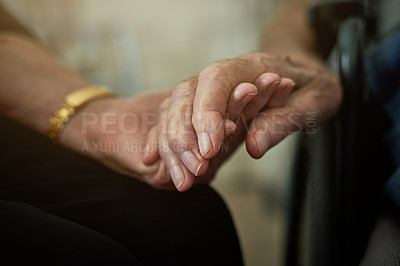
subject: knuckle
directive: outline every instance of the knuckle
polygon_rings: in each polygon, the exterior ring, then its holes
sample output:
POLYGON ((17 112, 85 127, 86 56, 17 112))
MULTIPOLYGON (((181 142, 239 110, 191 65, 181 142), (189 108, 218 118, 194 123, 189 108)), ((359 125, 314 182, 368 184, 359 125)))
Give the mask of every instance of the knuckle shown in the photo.
POLYGON ((196 87, 198 82, 198 77, 196 76, 191 78, 190 78, 186 80, 183 82, 181 83, 184 84, 187 86, 192 87, 196 87))
POLYGON ((255 63, 264 65, 265 66, 269 66, 273 65, 271 63, 275 58, 275 57, 267 53, 259 52, 253 52, 255 53, 250 53, 248 56, 249 59, 248 60, 255 63))
POLYGON ((218 131, 223 129, 223 122, 225 114, 218 110, 210 109, 208 110, 203 112, 199 112, 192 117, 192 123, 193 127, 197 130, 205 131, 214 130, 218 131))
POLYGON ((195 112, 192 116, 192 124, 195 126, 199 125, 201 122, 201 112, 195 112))
POLYGON ((193 88, 195 88, 195 85, 192 85, 187 82, 183 82, 185 83, 182 83, 175 88, 172 93, 172 97, 174 100, 179 99, 179 100, 186 99, 190 98, 192 95, 193 88))
POLYGON ((181 135, 182 134, 176 133, 172 133, 168 135, 168 140, 170 144, 170 146, 175 146, 179 144, 180 143, 181 135))
POLYGON ((161 104, 160 105, 160 109, 159 107, 160 112, 162 112, 168 109, 170 105, 170 98, 166 98, 168 99, 163 100, 161 104))
POLYGON ((169 123, 168 128, 171 133, 176 132, 183 129, 188 130, 192 129, 192 106, 183 105, 178 107, 175 111, 168 112, 168 117, 169 123))
POLYGON ((175 152, 180 153, 191 149, 193 144, 195 144, 188 135, 188 133, 183 131, 181 131, 176 134, 172 134, 168 136, 169 144, 170 149, 175 152))
POLYGON ((202 117, 201 112, 195 112, 192 117, 191 121, 194 129, 197 131, 202 129, 202 117))
POLYGON ((199 75, 199 82, 210 82, 213 84, 229 85, 229 78, 231 74, 232 73, 230 73, 232 69, 237 67, 229 61, 225 59, 225 61, 212 65, 203 70, 199 75))

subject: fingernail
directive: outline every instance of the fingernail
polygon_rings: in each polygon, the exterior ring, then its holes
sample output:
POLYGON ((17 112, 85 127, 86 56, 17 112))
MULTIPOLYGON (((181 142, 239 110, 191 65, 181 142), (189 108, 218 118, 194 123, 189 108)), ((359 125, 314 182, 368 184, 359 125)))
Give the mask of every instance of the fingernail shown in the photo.
POLYGON ((255 134, 254 137, 255 137, 259 152, 260 152, 260 156, 263 156, 267 149, 268 149, 269 143, 266 133, 267 132, 263 129, 259 129, 255 134))
POLYGON ((231 133, 235 132, 235 131, 237 127, 238 126, 234 125, 226 128, 227 133, 231 134, 231 133))
POLYGON ((204 156, 209 152, 212 147, 211 140, 209 134, 205 132, 203 132, 199 134, 198 138, 200 150, 201 155, 204 156))
POLYGON ((267 88, 273 88, 280 84, 281 83, 281 79, 274 81, 271 82, 271 78, 269 77, 267 77, 262 79, 257 83, 257 87, 260 88, 266 89, 267 88))
POLYGON ((178 165, 176 164, 172 166, 170 170, 170 174, 174 184, 175 184, 176 188, 178 189, 183 185, 185 178, 184 179, 184 174, 182 168, 178 165))
POLYGON ((198 174, 201 168, 203 163, 200 163, 198 166, 197 170, 196 171, 195 176, 198 176, 198 174))
POLYGON ((182 153, 182 160, 183 162, 190 171, 197 176, 198 173, 202 165, 202 164, 199 160, 195 154, 190 151, 184 151, 186 152, 182 153))
POLYGON ((254 92, 252 93, 248 93, 248 95, 254 96, 258 94, 258 92, 254 92))

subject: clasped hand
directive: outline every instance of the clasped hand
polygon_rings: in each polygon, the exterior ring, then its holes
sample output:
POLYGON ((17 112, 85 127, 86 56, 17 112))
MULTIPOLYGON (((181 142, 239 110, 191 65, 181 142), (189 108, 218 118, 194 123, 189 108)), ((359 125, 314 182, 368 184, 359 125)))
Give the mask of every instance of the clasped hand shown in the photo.
POLYGON ((341 90, 338 80, 324 66, 318 59, 304 55, 282 58, 263 53, 253 53, 217 63, 203 70, 199 75, 184 82, 171 91, 144 95, 127 99, 109 99, 92 106, 90 110, 97 114, 108 112, 117 114, 107 124, 115 127, 115 134, 104 134, 104 123, 88 126, 86 142, 91 144, 86 153, 117 171, 124 174, 138 178, 157 188, 164 189, 176 188, 180 191, 185 191, 195 184, 210 182, 221 165, 244 140, 248 153, 254 158, 260 158, 271 148, 292 132, 307 130, 307 116, 312 114, 318 125, 336 113, 341 101, 341 90), (146 143, 129 152, 120 149, 107 152, 96 150, 93 143, 110 143, 111 141, 119 144, 134 143, 146 143), (123 115, 123 127, 140 129, 128 133, 117 129, 123 115), (143 114, 156 114, 153 120, 143 120, 143 114), (133 113, 135 118, 128 119, 127 113, 133 113))

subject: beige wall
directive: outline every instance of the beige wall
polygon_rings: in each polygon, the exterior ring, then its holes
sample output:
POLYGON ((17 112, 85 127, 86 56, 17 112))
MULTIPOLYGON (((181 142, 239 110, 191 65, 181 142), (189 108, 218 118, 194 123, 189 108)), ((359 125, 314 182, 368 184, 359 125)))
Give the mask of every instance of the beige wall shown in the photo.
POLYGON ((256 49, 258 33, 261 19, 270 11, 270 1, 250 0, 88 0, 3 0, 26 25, 40 34, 46 43, 72 67, 86 74, 90 71, 103 73, 106 77, 101 77, 101 81, 117 89, 122 86, 129 92, 128 88, 112 75, 117 75, 113 70, 122 58, 127 57, 137 61, 127 64, 135 68, 129 70, 131 74, 138 74, 140 88, 130 88, 133 92, 145 89, 158 90, 175 86, 182 80, 194 75, 217 60, 240 55, 256 49), (139 51, 139 55, 132 54, 121 42, 128 43, 139 51), (99 40, 103 41, 103 45, 93 45, 99 40))

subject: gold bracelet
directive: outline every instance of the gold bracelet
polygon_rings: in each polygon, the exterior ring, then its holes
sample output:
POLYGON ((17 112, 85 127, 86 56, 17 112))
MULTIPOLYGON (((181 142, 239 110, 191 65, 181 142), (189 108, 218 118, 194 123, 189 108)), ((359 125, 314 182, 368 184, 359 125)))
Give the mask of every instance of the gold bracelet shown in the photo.
POLYGON ((79 108, 83 107, 86 104, 95 99, 101 98, 114 95, 110 91, 104 88, 100 87, 96 87, 87 87, 71 93, 66 98, 58 110, 55 111, 53 116, 49 120, 49 126, 47 135, 53 142, 57 144, 59 136, 66 124, 79 108))

